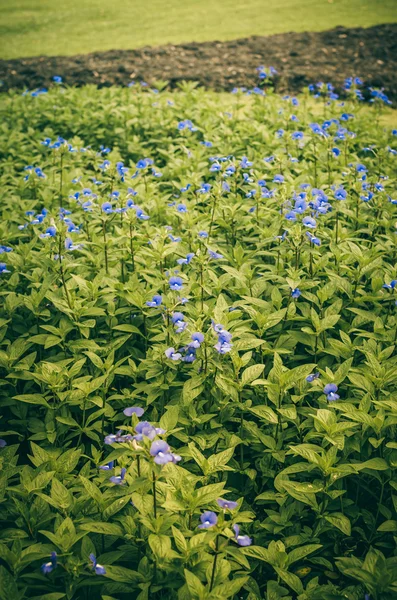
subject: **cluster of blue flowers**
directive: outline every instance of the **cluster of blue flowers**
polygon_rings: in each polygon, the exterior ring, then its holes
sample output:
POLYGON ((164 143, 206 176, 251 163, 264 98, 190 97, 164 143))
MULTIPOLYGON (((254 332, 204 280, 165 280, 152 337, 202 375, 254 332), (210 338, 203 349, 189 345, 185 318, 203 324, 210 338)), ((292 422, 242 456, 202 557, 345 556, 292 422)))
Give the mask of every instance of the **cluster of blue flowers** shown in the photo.
MULTIPOLYGON (((215 512, 211 511, 206 511, 200 515, 200 520, 201 522, 198 526, 199 529, 209 529, 217 526, 218 522, 218 516, 215 512)), ((249 536, 245 535, 240 535, 240 528, 238 524, 233 524, 232 528, 234 532, 234 541, 240 546, 246 547, 252 545, 252 540, 249 536)), ((218 498, 217 503, 220 508, 223 509, 224 513, 235 510, 238 506, 237 502, 226 500, 222 498, 218 498)))

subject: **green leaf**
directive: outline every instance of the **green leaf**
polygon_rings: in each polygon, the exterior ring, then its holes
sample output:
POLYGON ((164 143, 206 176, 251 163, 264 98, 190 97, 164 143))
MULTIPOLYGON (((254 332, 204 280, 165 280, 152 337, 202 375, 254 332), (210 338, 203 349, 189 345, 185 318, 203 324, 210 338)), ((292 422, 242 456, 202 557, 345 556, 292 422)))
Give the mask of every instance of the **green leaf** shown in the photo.
POLYGON ((202 600, 205 596, 205 588, 204 586, 196 575, 186 569, 185 568, 184 573, 185 577, 187 586, 192 599, 197 600, 202 600))
POLYGON ((331 524, 336 527, 346 535, 349 536, 351 535, 351 525, 350 521, 346 516, 341 513, 332 513, 334 514, 325 516, 325 519, 331 524))
POLYGON ((371 469, 369 470, 383 471, 389 469, 389 464, 383 459, 378 457, 376 458, 370 459, 364 462, 360 463, 351 463, 355 470, 371 469))
POLYGON ((288 555, 287 565, 289 566, 295 562, 300 560, 311 554, 316 551, 323 547, 321 544, 311 544, 299 547, 291 551, 288 555))
POLYGON ((270 564, 272 564, 271 558, 268 550, 262 547, 253 545, 253 546, 246 547, 242 548, 242 552, 247 556, 257 559, 261 560, 270 564))
POLYGON ((93 533, 96 533, 120 537, 124 534, 122 528, 118 525, 113 523, 99 522, 90 522, 88 523, 84 523, 80 524, 80 529, 93 533))
POLYGON ((104 576, 112 581, 128 583, 133 584, 137 584, 142 581, 143 578, 141 574, 133 570, 124 567, 111 565, 106 565, 106 572, 104 576))
POLYGON ((45 406, 49 408, 49 405, 46 400, 42 395, 38 394, 25 394, 23 395, 19 395, 12 397, 16 400, 26 403, 45 406))
POLYGON ((241 381, 243 386, 245 386, 249 384, 256 379, 258 379, 262 373, 264 369, 264 365, 260 364, 256 364, 258 365, 253 365, 245 369, 242 374, 242 378, 241 381))
POLYGON ((281 579, 291 588, 298 594, 302 594, 304 592, 302 583, 299 578, 295 575, 285 570, 275 566, 273 567, 281 579))
POLYGON ((388 520, 384 522, 378 527, 377 531, 384 532, 397 532, 397 521, 393 520, 388 520))
POLYGON ((274 410, 268 406, 263 405, 261 406, 257 406, 249 408, 249 411, 260 418, 270 423, 277 424, 278 422, 278 417, 274 410))

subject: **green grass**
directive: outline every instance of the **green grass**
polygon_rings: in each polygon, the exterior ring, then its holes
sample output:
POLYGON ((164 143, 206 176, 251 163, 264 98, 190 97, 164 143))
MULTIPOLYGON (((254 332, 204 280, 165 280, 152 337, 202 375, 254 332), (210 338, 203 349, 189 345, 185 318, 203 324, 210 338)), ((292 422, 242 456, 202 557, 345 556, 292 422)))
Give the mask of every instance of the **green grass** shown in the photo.
POLYGON ((146 45, 156 45, 191 41, 226 40, 252 35, 265 35, 279 32, 329 29, 338 25, 367 27, 373 25, 397 20, 397 0, 168 0, 66 0, 59 2, 52 0, 0 0, 2 20, 0 28, 0 56, 5 59, 26 56, 86 53, 100 50, 134 48, 146 45))

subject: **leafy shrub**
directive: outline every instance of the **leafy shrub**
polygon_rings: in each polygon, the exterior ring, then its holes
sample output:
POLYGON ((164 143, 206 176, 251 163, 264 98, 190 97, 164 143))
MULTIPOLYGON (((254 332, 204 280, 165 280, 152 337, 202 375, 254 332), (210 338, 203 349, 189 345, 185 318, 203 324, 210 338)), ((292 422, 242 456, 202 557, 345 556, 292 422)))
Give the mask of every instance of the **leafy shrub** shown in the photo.
POLYGON ((396 519, 396 304, 397 256, 395 175, 396 133, 382 128, 380 98, 370 110, 351 100, 301 98, 204 92, 187 83, 175 94, 147 89, 52 89, 48 94, 10 95, 1 98, 1 352, 1 464, 0 599, 87 599, 261 599, 392 599, 397 594, 396 519))

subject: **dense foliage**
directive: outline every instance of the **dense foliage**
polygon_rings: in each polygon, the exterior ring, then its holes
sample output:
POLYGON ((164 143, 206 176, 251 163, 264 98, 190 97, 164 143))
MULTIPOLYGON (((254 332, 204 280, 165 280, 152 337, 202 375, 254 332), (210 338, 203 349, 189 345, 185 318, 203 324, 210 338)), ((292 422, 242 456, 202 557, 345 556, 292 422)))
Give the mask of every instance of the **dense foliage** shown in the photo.
POLYGON ((390 600, 397 595, 397 453, 396 258, 397 254, 396 133, 382 127, 382 97, 369 109, 354 97, 343 103, 321 87, 318 100, 254 94, 216 95, 187 84, 175 94, 137 86, 129 89, 53 89, 47 94, 9 95, 1 97, 1 198, 0 333, 1 412, 0 599, 209 599, 390 600))

